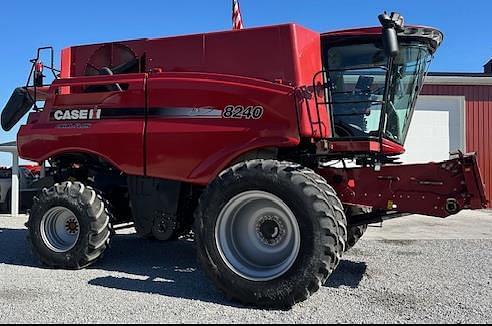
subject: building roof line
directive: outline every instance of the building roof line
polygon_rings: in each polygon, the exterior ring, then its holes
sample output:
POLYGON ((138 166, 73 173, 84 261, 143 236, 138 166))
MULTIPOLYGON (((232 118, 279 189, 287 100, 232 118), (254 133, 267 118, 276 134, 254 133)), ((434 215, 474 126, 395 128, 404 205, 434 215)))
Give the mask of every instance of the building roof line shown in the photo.
POLYGON ((476 72, 429 72, 428 75, 431 76, 448 76, 467 77, 492 77, 492 73, 476 72))
POLYGON ((424 84, 453 85, 492 85, 492 74, 474 73, 430 73, 425 77, 424 84))

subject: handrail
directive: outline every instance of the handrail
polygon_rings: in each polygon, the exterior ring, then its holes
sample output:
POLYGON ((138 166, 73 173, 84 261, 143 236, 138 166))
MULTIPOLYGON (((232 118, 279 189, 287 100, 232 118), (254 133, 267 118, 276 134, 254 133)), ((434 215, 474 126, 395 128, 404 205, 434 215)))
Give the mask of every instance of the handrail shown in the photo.
POLYGON ((47 85, 37 86, 33 79, 33 84, 31 87, 29 84, 33 75, 35 71, 35 66, 39 63, 40 55, 43 50, 50 50, 50 66, 47 66, 41 63, 41 66, 50 70, 54 77, 56 81, 59 77, 56 72, 60 73, 60 70, 54 68, 54 50, 52 46, 48 46, 44 47, 39 47, 37 50, 36 58, 31 59, 29 60, 32 64, 30 72, 27 79, 25 87, 26 89, 33 88, 33 95, 31 95, 31 92, 26 92, 32 101, 34 106, 34 110, 37 110, 37 87, 44 87, 47 85))

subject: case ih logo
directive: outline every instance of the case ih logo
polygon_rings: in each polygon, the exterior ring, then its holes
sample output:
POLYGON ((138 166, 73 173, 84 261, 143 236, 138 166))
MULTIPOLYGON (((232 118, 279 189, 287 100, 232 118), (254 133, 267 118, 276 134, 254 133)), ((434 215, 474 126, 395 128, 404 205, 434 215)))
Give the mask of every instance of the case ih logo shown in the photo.
POLYGON ((60 109, 52 112, 52 119, 57 121, 72 120, 86 120, 101 119, 101 109, 60 109))

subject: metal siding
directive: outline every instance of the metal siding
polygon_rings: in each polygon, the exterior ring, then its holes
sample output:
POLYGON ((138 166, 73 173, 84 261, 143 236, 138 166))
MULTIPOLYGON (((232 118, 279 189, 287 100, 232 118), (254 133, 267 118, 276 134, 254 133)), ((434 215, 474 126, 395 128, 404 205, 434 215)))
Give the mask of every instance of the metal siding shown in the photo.
MULTIPOLYGON (((425 85, 421 95, 465 96, 465 101, 466 109, 465 116, 466 124, 465 129, 466 145, 465 150, 468 152, 477 152, 480 171, 485 184, 487 198, 490 202, 492 198, 492 166, 491 161, 492 141, 491 143, 492 134, 491 130, 492 124, 492 85, 443 85, 434 84, 430 85, 425 85)), ((490 203, 488 207, 492 207, 490 203)))

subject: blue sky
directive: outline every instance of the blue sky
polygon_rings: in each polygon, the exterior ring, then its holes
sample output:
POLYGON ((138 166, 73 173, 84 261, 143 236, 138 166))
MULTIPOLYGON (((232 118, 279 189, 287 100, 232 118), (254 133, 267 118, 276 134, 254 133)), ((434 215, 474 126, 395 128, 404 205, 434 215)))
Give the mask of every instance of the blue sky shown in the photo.
MULTIPOLYGON (((0 31, 2 52, 0 51, 1 74, 0 83, 0 108, 4 105, 15 87, 24 83, 30 68, 28 60, 34 56, 37 47, 51 45, 55 47, 56 54, 55 62, 59 62, 59 49, 72 45, 147 37, 187 34, 231 29, 231 0, 173 1, 58 1, 25 1, 2 1, 0 8, 0 31)), ((492 0, 470 1, 408 0, 404 1, 308 0, 301 1, 281 0, 239 0, 245 27, 250 27, 290 22, 295 22, 317 31, 326 31, 343 28, 378 25, 377 15, 384 10, 400 12, 405 18, 406 23, 434 26, 445 32, 445 39, 431 66, 432 71, 481 72, 483 64, 492 57, 492 0)), ((0 142, 14 140, 18 127, 7 133, 0 130, 0 142)), ((9 154, 0 154, 0 165, 9 165, 9 154)))

